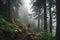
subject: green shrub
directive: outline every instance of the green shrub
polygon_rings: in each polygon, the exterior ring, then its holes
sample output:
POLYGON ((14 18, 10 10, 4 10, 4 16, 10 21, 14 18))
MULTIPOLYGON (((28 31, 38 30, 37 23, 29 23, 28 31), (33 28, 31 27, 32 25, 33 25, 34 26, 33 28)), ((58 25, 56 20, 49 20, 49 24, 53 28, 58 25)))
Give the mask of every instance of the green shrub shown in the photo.
POLYGON ((15 39, 16 35, 18 32, 18 28, 17 28, 11 23, 10 23, 4 19, 4 18, 0 16, 0 39, 3 40, 8 39, 6 38, 15 39))
POLYGON ((54 39, 51 35, 51 33, 44 32, 40 32, 36 34, 36 36, 35 40, 50 40, 54 39))
POLYGON ((2 18, 0 18, 0 30, 11 31, 16 31, 17 29, 13 24, 8 22, 2 18))

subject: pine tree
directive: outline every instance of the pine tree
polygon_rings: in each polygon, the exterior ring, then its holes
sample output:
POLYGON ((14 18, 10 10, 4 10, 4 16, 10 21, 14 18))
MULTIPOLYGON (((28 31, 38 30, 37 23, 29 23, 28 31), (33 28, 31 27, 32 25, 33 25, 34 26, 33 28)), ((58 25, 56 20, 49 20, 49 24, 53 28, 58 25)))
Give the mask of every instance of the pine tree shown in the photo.
POLYGON ((46 0, 44 0, 43 4, 44 2, 44 31, 47 32, 47 19, 46 8, 46 0))
POLYGON ((60 40, 60 7, 59 3, 60 5, 60 0, 56 0, 56 4, 57 12, 56 11, 57 19, 57 23, 56 34, 56 40, 60 40))

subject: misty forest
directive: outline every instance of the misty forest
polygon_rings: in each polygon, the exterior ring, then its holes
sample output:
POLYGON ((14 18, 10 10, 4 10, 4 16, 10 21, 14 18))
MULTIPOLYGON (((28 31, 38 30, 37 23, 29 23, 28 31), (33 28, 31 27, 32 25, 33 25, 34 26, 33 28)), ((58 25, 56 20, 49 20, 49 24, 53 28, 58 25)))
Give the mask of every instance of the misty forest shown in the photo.
POLYGON ((58 0, 0 0, 0 40, 60 40, 60 13, 59 15, 60 11, 60 4, 59 6, 60 1, 58 0))

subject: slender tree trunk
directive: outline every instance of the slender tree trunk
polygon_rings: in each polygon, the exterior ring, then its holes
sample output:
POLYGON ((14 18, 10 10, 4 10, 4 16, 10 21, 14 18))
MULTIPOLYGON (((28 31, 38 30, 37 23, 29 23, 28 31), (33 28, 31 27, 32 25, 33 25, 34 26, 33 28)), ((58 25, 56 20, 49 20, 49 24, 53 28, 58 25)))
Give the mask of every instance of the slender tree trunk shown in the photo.
MULTIPOLYGON (((51 38, 52 38, 52 17, 51 8, 52 4, 51 6, 51 0, 49 2, 49 6, 50 18, 50 28, 51 38)), ((52 39, 51 39, 51 40, 52 40, 52 39)))
MULTIPOLYGON (((52 18, 51 7, 51 0, 50 0, 49 4, 49 8, 50 16, 50 28, 51 38, 52 38, 52 18)), ((51 39, 51 40, 52 40, 52 39, 51 39)))
POLYGON ((47 19, 46 8, 46 0, 44 0, 44 31, 47 32, 47 19))
POLYGON ((40 13, 38 13, 38 33, 40 29, 40 13))
POLYGON ((51 7, 51 0, 49 2, 49 6, 50 18, 50 31, 52 34, 52 18, 51 7))
POLYGON ((56 0, 56 5, 57 11, 56 16, 57 14, 57 23, 56 34, 56 40, 60 40, 60 0, 56 0))

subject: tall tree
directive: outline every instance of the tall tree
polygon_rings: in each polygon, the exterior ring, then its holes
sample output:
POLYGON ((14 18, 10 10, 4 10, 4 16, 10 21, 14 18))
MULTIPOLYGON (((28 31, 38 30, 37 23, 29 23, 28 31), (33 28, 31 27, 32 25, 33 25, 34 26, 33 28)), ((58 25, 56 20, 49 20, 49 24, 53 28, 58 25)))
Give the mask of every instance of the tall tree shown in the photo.
POLYGON ((46 8, 46 0, 43 1, 44 5, 44 31, 47 32, 47 19, 46 8))
POLYGON ((39 9, 38 18, 38 33, 40 29, 40 11, 39 9))
POLYGON ((20 0, 0 0, 0 17, 2 15, 3 16, 2 18, 6 19, 6 21, 8 21, 8 22, 12 23, 17 26, 17 22, 16 22, 17 20, 14 19, 14 16, 16 18, 17 16, 15 16, 16 14, 18 14, 18 13, 16 13, 18 9, 18 7, 20 6, 21 3, 20 3, 20 0), (16 9, 17 9, 16 12, 14 10, 13 8, 16 7, 16 9), (14 11, 14 12, 13 12, 14 11), (15 13, 14 12, 15 12, 15 13), (16 13, 16 14, 15 13, 16 13), (15 15, 14 15, 15 14, 15 15))
POLYGON ((13 20, 12 13, 13 9, 12 0, 8 0, 8 20, 11 22, 13 22, 12 18, 13 20))
POLYGON ((43 4, 43 0, 36 0, 36 2, 34 2, 33 7, 35 7, 34 10, 36 13, 37 16, 38 14, 38 32, 40 30, 39 26, 40 28, 40 12, 41 14, 40 9, 42 8, 43 4))
POLYGON ((35 10, 39 9, 44 8, 44 30, 47 31, 47 19, 46 8, 46 0, 36 0, 36 1, 33 6, 37 7, 36 8, 35 10))
POLYGON ((57 13, 56 11, 57 19, 57 23, 56 34, 56 40, 60 40, 60 7, 59 3, 60 5, 60 0, 56 0, 56 5, 57 11, 56 9, 57 13))
POLYGON ((52 4, 51 0, 49 0, 49 7, 50 19, 50 31, 52 34, 52 17, 51 8, 52 4))
POLYGON ((20 4, 20 0, 7 0, 8 10, 8 21, 12 22, 10 23, 16 23, 14 21, 14 17, 13 17, 15 13, 12 11, 14 10, 13 7, 16 7, 16 11, 17 13, 16 14, 19 12, 17 11, 20 4))

